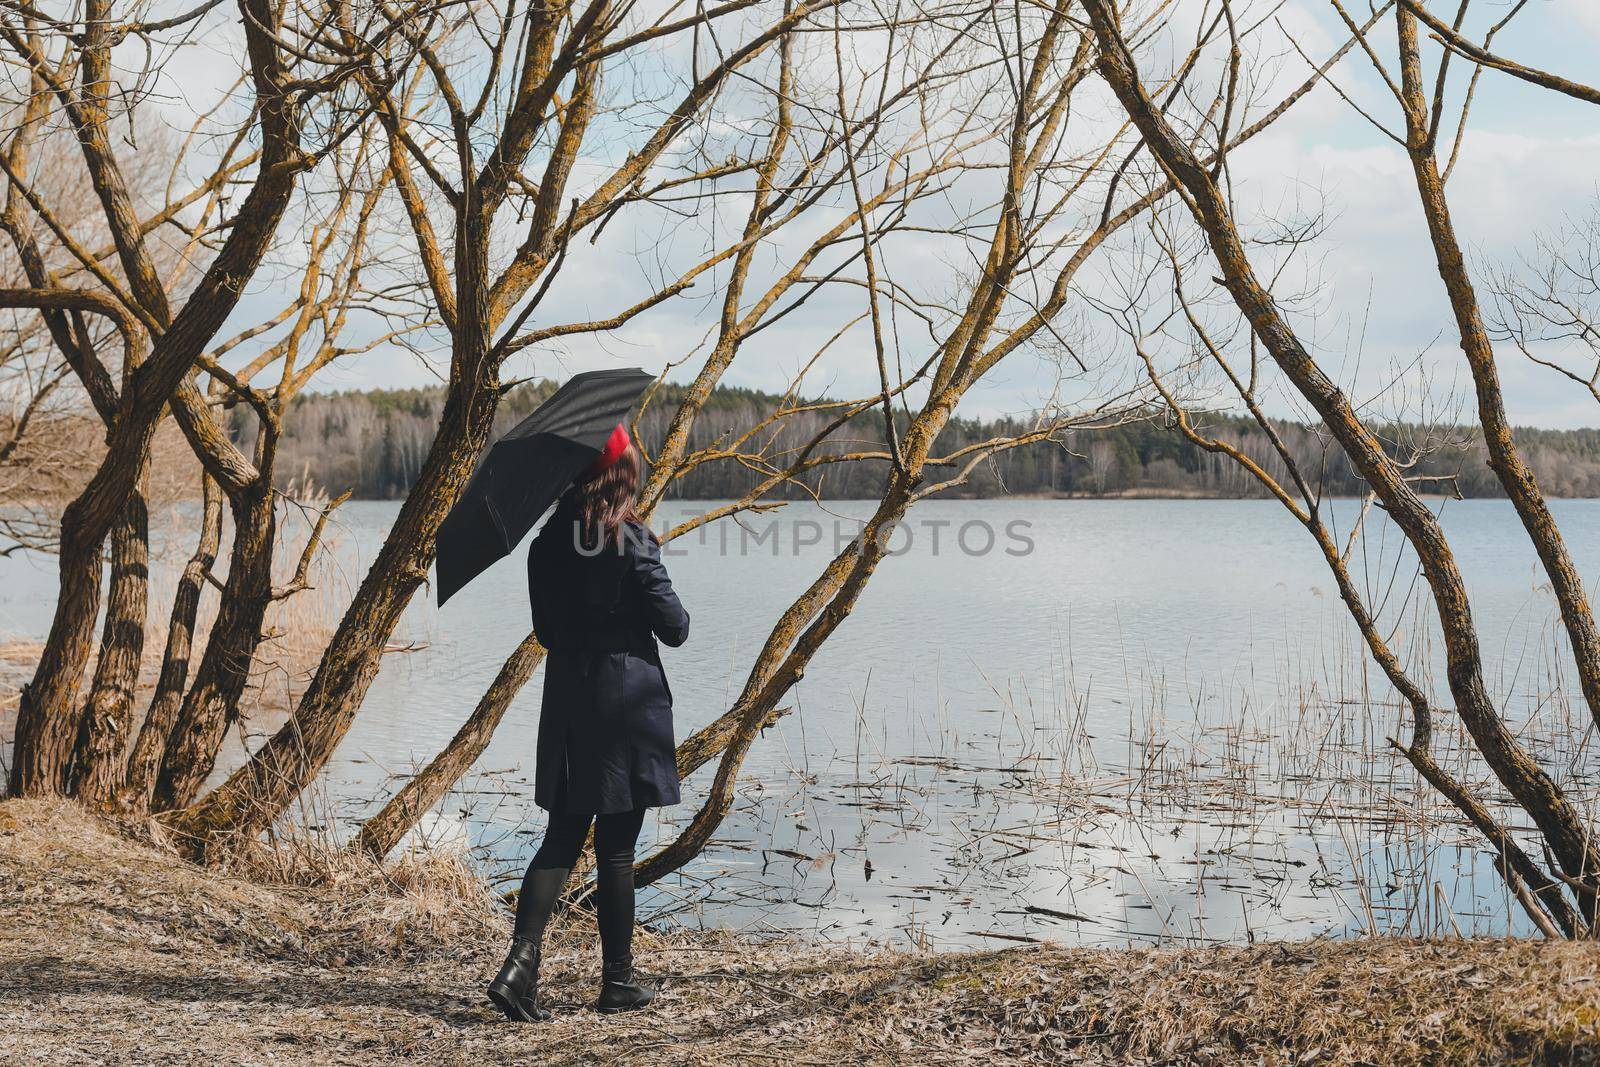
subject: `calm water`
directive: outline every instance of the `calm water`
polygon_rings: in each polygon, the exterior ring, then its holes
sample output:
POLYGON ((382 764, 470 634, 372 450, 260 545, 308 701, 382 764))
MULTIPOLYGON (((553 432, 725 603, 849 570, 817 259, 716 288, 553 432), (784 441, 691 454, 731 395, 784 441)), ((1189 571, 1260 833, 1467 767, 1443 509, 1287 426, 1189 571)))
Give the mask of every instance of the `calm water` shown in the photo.
MULTIPOLYGON (((1474 839, 1445 822, 1418 822, 1435 805, 1385 752, 1384 738, 1404 735, 1400 712, 1361 654, 1332 582, 1307 535, 1272 501, 933 501, 919 506, 854 613, 816 658, 789 701, 794 711, 754 746, 737 803, 714 848, 649 901, 659 921, 808 931, 828 938, 950 945, 1033 938, 1112 944, 1394 930, 1504 930, 1509 909, 1474 839)), ((319 807, 344 826, 361 817, 388 778, 428 759, 452 734, 529 626, 520 551, 440 609, 419 597, 351 733, 317 789, 319 807)), ((667 563, 694 623, 689 644, 663 653, 676 697, 680 738, 728 709, 770 624, 834 552, 834 536, 867 506, 845 502, 826 509, 800 503, 742 528, 726 521, 669 545, 667 563)), ((1443 516, 1469 581, 1496 692, 1530 730, 1581 736, 1585 715, 1566 707, 1552 663, 1552 601, 1512 511, 1502 501, 1444 503, 1443 516)), ((466 835, 503 874, 531 851, 542 819, 528 798, 541 678, 519 696, 478 769, 444 805, 438 829, 466 835)), ((1421 674, 1442 681, 1399 538, 1374 515, 1355 553, 1359 572, 1421 674)), ((318 581, 330 604, 348 595, 393 517, 397 505, 359 501, 340 509, 335 555, 318 581)), ((47 560, 0 559, 0 634, 36 638, 46 627, 55 578, 47 560)), ((1586 577, 1600 580, 1600 501, 1565 501, 1553 506, 1586 577)), ((1590 747, 1550 749, 1551 770, 1582 791, 1597 765, 1590 747)), ((682 806, 647 822, 646 835, 659 838, 690 818, 702 795, 693 781, 682 806)), ((677 522, 706 506, 673 502, 660 518, 677 522)), ((1334 512, 1348 524, 1357 505, 1339 501, 1334 512)))

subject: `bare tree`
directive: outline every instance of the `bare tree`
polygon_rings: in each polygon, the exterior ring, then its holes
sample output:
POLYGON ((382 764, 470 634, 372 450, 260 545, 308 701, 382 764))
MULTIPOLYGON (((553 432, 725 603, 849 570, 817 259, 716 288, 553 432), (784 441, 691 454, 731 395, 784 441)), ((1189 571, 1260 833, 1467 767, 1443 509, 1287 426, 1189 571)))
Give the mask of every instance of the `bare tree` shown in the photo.
MULTIPOLYGON (((960 483, 988 458, 1022 444, 1067 434, 1071 429, 1145 415, 1141 392, 1077 364, 1086 391, 1076 404, 1049 413, 1017 433, 941 454, 936 442, 968 391, 1009 357, 1038 345, 1063 345, 1054 323, 1067 307, 1078 272, 1112 235, 1167 194, 1164 184, 1119 200, 1125 164, 1117 161, 1126 128, 1080 142, 1068 133, 1068 118, 1093 65, 1094 41, 1071 22, 1066 4, 1040 10, 1017 4, 988 26, 988 34, 969 43, 996 79, 962 88, 978 94, 989 109, 977 123, 999 130, 992 162, 970 164, 997 174, 997 196, 988 209, 947 232, 968 245, 974 273, 960 285, 961 298, 937 307, 926 357, 894 362, 918 368, 900 384, 888 383, 858 410, 905 396, 912 381, 926 390, 922 402, 885 421, 885 440, 873 451, 886 468, 885 485, 860 533, 788 607, 764 641, 737 701, 714 725, 729 733, 705 801, 684 832, 636 867, 636 881, 645 885, 681 868, 703 850, 731 807, 738 771, 760 728, 850 612, 883 559, 895 527, 918 501, 960 483)), ((865 319, 874 333, 871 350, 882 381, 890 347, 879 333, 883 319, 869 304, 881 296, 870 280, 864 285, 869 303, 865 319)), ((1238 141, 1255 135, 1304 94, 1309 84, 1231 135, 1238 141)), ((1192 61, 1221 23, 1212 19, 1195 44, 1192 61)), ((880 297, 890 302, 899 292, 891 288, 880 297)), ((1143 27, 1159 22, 1161 6, 1143 27)))
MULTIPOLYGON (((1321 478, 1325 466, 1306 467, 1262 407, 1263 379, 1260 348, 1254 336, 1219 335, 1189 277, 1202 256, 1184 247, 1176 223, 1164 214, 1152 218, 1151 231, 1164 263, 1143 264, 1137 271, 1144 280, 1170 273, 1171 307, 1148 306, 1144 284, 1118 307, 1106 309, 1129 340, 1171 416, 1174 429, 1197 446, 1226 459, 1268 491, 1312 537, 1334 577, 1343 602, 1375 662, 1411 709, 1411 740, 1390 742, 1494 847, 1497 867, 1534 925, 1553 936, 1580 935, 1588 926, 1564 898, 1561 882, 1547 874, 1485 802, 1435 758, 1433 744, 1436 711, 1426 691, 1405 666, 1373 605, 1389 602, 1397 575, 1392 575, 1386 588, 1366 591, 1352 572, 1352 559, 1364 534, 1373 495, 1366 496, 1343 538, 1335 529, 1321 478), (1269 454, 1253 456, 1221 436, 1204 432, 1201 416, 1184 399, 1179 381, 1209 370, 1219 371, 1226 386, 1258 425, 1271 446, 1269 454), (1157 338, 1174 340, 1181 355, 1176 367, 1162 367, 1154 349, 1157 338), (1153 328, 1143 321, 1151 314, 1160 320, 1153 328)), ((1431 433, 1422 433, 1397 456, 1397 465, 1410 471, 1438 443, 1431 433)), ((1426 476, 1410 475, 1413 482, 1432 481, 1426 476)), ((1306 243, 1297 237, 1292 249, 1306 243)))
POLYGON ((573 245, 630 205, 675 196, 721 177, 723 167, 673 155, 673 147, 702 117, 728 81, 832 3, 818 0, 754 18, 739 44, 719 53, 662 115, 647 101, 634 102, 645 127, 623 161, 582 189, 574 181, 575 166, 592 139, 615 132, 596 128, 603 101, 603 75, 670 37, 687 39, 701 26, 732 26, 732 15, 750 5, 736 3, 676 19, 641 20, 633 8, 597 0, 583 7, 565 4, 505 13, 477 4, 451 19, 461 51, 445 51, 444 21, 396 25, 422 61, 416 77, 406 77, 376 56, 361 79, 386 135, 395 191, 408 218, 436 316, 450 339, 449 389, 436 438, 406 501, 290 720, 227 781, 172 821, 202 851, 246 842, 283 812, 328 759, 348 729, 379 667, 384 646, 432 560, 434 537, 489 437, 506 356, 537 342, 617 327, 683 291, 746 242, 719 248, 610 317, 527 331, 573 245), (519 216, 521 240, 498 265, 495 235, 519 216), (675 175, 651 184, 652 169, 677 162, 675 175))
MULTIPOLYGON (((169 406, 211 475, 231 496, 262 491, 260 473, 215 424, 192 377, 198 361, 267 254, 302 175, 346 135, 350 124, 336 100, 354 61, 373 48, 357 13, 345 7, 284 8, 251 0, 239 4, 245 61, 241 82, 252 101, 248 122, 223 139, 222 164, 193 192, 146 216, 138 209, 112 138, 113 106, 127 98, 116 92, 112 50, 129 36, 186 35, 212 8, 208 4, 175 19, 148 19, 137 10, 118 12, 109 0, 88 0, 72 20, 39 20, 29 8, 0 17, 0 38, 31 79, 29 105, 63 115, 80 147, 111 240, 104 250, 83 246, 60 224, 45 187, 13 167, 5 175, 35 217, 75 260, 73 276, 51 276, 45 258, 18 244, 34 290, 55 304, 46 311, 107 316, 118 327, 125 353, 105 460, 61 518, 60 591, 50 634, 20 709, 10 786, 14 794, 60 793, 72 787, 76 751, 88 794, 107 798, 115 787, 116 743, 128 731, 126 657, 118 655, 120 677, 97 678, 85 716, 75 704, 100 600, 100 549, 117 522, 130 523, 154 434, 169 406), (210 215, 188 237, 195 250, 217 242, 205 268, 183 293, 171 293, 152 253, 151 232, 177 220, 184 207, 210 197, 210 215), (315 142, 307 142, 308 119, 316 114, 315 142), (261 148, 247 154, 242 148, 252 136, 261 148), (248 169, 232 166, 242 154, 251 157, 248 169), (238 182, 248 183, 247 195, 235 200, 238 182)), ((61 314, 48 317, 59 346, 81 363, 80 376, 104 402, 114 393, 102 361, 61 314)), ((131 603, 117 633, 133 634, 131 603)), ((9 306, 40 306, 12 296, 9 306)))
MULTIPOLYGON (((1406 123, 1404 140, 1439 269, 1454 314, 1460 343, 1475 383, 1478 411, 1491 466, 1513 504, 1551 582, 1572 647, 1581 688, 1596 723, 1600 725, 1600 636, 1583 587, 1582 579, 1532 472, 1519 450, 1505 408, 1494 349, 1453 222, 1446 193, 1446 174, 1437 154, 1451 51, 1442 53, 1431 94, 1426 88, 1415 20, 1411 6, 1402 4, 1395 17, 1401 73, 1398 95, 1406 123)), ((1470 6, 1463 2, 1457 20, 1458 25, 1470 6)), ((1385 83, 1394 85, 1385 72, 1385 83)))
POLYGON ((1517 268, 1503 268, 1492 273, 1489 284, 1494 313, 1489 325, 1492 340, 1510 342, 1529 360, 1558 373, 1600 403, 1600 212, 1591 212, 1587 217, 1571 221, 1559 234, 1539 236, 1517 268))
MULTIPOLYGON (((1052 319, 1066 306, 1071 278, 1106 237, 1158 199, 1146 193, 1114 212, 1115 179, 1100 203, 1092 177, 1111 155, 1104 141, 1070 148, 1060 132, 1074 91, 1089 70, 1087 41, 1058 18, 1031 25, 1014 37, 972 42, 982 19, 911 53, 932 58, 904 72, 873 74, 865 100, 840 99, 846 81, 836 33, 834 106, 846 132, 821 135, 846 153, 826 183, 816 182, 827 153, 808 148, 795 157, 804 164, 798 174, 783 167, 784 151, 799 139, 784 103, 797 93, 789 72, 789 42, 782 48, 774 125, 750 195, 744 236, 759 233, 776 204, 795 199, 794 189, 840 185, 846 202, 841 220, 772 274, 774 279, 747 301, 752 255, 736 254, 708 353, 673 416, 644 493, 645 508, 655 507, 675 480, 705 464, 736 463, 759 476, 744 497, 684 521, 664 535, 666 541, 729 515, 781 506, 767 498, 805 474, 840 464, 875 463, 886 473, 885 495, 869 528, 790 608, 765 642, 739 703, 679 746, 678 766, 683 777, 720 755, 711 795, 685 836, 640 866, 641 880, 656 879, 696 855, 724 816, 741 761, 759 730, 784 711, 776 703, 849 610, 881 558, 882 541, 913 502, 959 483, 983 463, 1004 451, 1068 432, 1070 426, 1115 420, 1119 404, 1139 406, 1119 391, 1084 410, 1047 416, 1017 432, 939 455, 931 446, 969 387, 1006 355, 1053 333, 1052 319), (869 330, 879 392, 854 401, 800 402, 804 369, 776 408, 747 428, 694 450, 685 443, 703 403, 749 339, 825 284, 861 291, 867 308, 848 317, 822 346, 823 352, 857 327, 869 330), (956 176, 972 177, 997 168, 1015 183, 984 220, 947 231, 958 243, 986 239, 974 261, 995 264, 1000 273, 964 284, 968 302, 949 305, 918 297, 895 280, 885 261, 897 230, 928 234, 923 199, 956 176), (970 91, 954 109, 943 98, 956 85, 946 72, 952 66, 966 79, 985 71, 1004 99, 1008 65, 1031 64, 1029 96, 1012 111, 984 110, 994 95, 970 91), (901 100, 915 100, 918 115, 954 115, 944 126, 918 121, 914 138, 875 156, 854 128, 876 133, 901 100), (928 333, 933 351, 907 364, 885 322, 902 312, 928 333), (841 448, 834 435, 876 408, 889 412, 880 438, 841 448), (1034 243, 1077 210, 1090 218, 1083 244, 1058 247, 1034 243), (1025 291, 1043 271, 1053 269, 1043 302, 1022 298, 1010 309, 1009 287, 1025 291), (821 416, 824 423, 796 439, 782 428, 795 418, 821 416), (933 393, 917 410, 904 403, 911 389, 932 383, 933 393), (1057 76, 1050 69, 1069 53, 1073 61, 1057 76), (1013 323, 984 343, 1007 316, 1013 323)), ((430 766, 364 827, 358 843, 381 855, 470 763, 505 710, 507 678, 526 678, 537 650, 529 641, 520 646, 465 727, 430 766)), ((1308 90, 1309 82, 1239 136, 1252 136, 1308 90)), ((894 41, 905 29, 893 24, 876 28, 894 41)))
MULTIPOLYGON (((1255 337, 1294 388, 1314 408, 1340 446, 1361 471, 1376 498, 1416 552, 1444 634, 1449 683, 1456 710, 1482 757, 1516 803, 1529 815, 1554 859, 1554 875, 1543 875, 1502 847, 1507 864, 1537 892, 1548 894, 1558 881, 1574 892, 1580 924, 1575 928, 1567 905, 1558 898, 1537 904, 1551 913, 1549 923, 1565 920, 1569 933, 1595 918, 1597 855, 1591 830, 1575 807, 1512 732, 1490 696, 1484 680, 1480 645, 1464 582, 1438 519, 1418 495, 1403 468, 1357 415, 1350 402, 1303 345, 1251 263, 1220 182, 1222 166, 1207 166, 1188 142, 1156 108, 1138 72, 1117 8, 1108 0, 1082 0, 1100 47, 1098 69, 1144 137, 1146 148, 1172 178, 1208 244, 1224 285, 1255 337)), ((1426 718, 1419 715, 1413 749, 1426 756, 1426 718)), ((1382 651, 1369 640, 1369 649, 1382 661, 1382 651)))
MULTIPOLYGON (((326 211, 311 229, 303 262, 296 263, 299 288, 279 312, 237 334, 199 359, 225 396, 242 404, 256 417, 251 462, 258 474, 246 489, 229 494, 234 527, 231 556, 217 616, 194 679, 161 744, 160 721, 143 756, 159 748, 163 757, 152 800, 157 810, 170 810, 191 803, 211 771, 227 728, 234 722, 263 634, 263 621, 270 605, 300 592, 331 508, 323 509, 310 531, 297 571, 284 586, 274 589, 272 569, 277 533, 275 474, 277 445, 294 399, 316 374, 335 361, 393 340, 396 336, 425 328, 426 322, 396 324, 394 282, 382 277, 376 287, 367 280, 391 250, 371 237, 389 184, 387 168, 364 135, 351 140, 348 156, 333 167, 326 211), (230 373, 219 360, 249 344, 257 347, 242 367, 230 373), (270 375, 276 379, 268 389, 254 383, 270 375)), ((127 799, 137 802, 143 793, 131 790, 127 799)))
MULTIPOLYGON (((778 43, 767 138, 752 145, 745 157, 727 157, 719 167, 721 184, 747 173, 749 186, 737 194, 748 199, 744 224, 726 261, 716 336, 688 392, 673 411, 664 440, 654 452, 639 511, 647 518, 675 480, 704 463, 737 462, 764 473, 760 488, 742 503, 719 511, 719 516, 761 506, 764 493, 796 476, 773 466, 783 423, 798 414, 815 412, 818 406, 784 405, 734 440, 721 439, 715 447, 691 450, 689 444, 698 414, 747 338, 769 323, 798 309, 865 252, 834 255, 872 212, 888 211, 887 230, 906 218, 913 202, 939 189, 938 177, 957 168, 960 143, 981 139, 959 126, 932 144, 920 129, 884 155, 892 161, 889 180, 870 197, 853 196, 850 208, 782 267, 746 309, 746 290, 759 254, 770 249, 780 231, 840 195, 855 160, 882 138, 895 109, 916 104, 932 76, 925 66, 913 68, 892 92, 889 79, 880 80, 871 112, 858 122, 847 121, 830 108, 801 108, 812 95, 797 87, 792 34, 778 43), (819 276, 808 273, 824 261, 829 265, 819 276)), ((357 845, 379 857, 393 847, 421 814, 436 804, 483 751, 513 697, 542 660, 544 652, 530 636, 513 653, 461 730, 429 764, 408 782, 362 828, 357 845)), ((729 736, 725 729, 700 734, 685 752, 695 768, 717 754, 715 740, 729 736)), ((560 326, 525 332, 508 349, 530 348, 566 331, 560 326)), ((747 96, 763 92, 753 72, 745 77, 747 96)), ((804 370, 788 394, 792 398, 804 378, 804 370)), ((717 199, 725 204, 733 195, 723 189, 717 199)), ((682 188, 681 179, 669 179, 670 186, 682 188)), ((668 531, 664 541, 687 531, 668 531)))
POLYGON ((1481 45, 1470 41, 1460 32, 1467 5, 1460 8, 1453 25, 1437 19, 1420 0, 1400 0, 1403 10, 1426 24, 1440 42, 1452 52, 1482 66, 1503 72, 1530 83, 1591 103, 1600 103, 1600 90, 1556 74, 1529 67, 1489 51, 1494 34, 1526 6, 1525 2, 1516 3, 1481 45))

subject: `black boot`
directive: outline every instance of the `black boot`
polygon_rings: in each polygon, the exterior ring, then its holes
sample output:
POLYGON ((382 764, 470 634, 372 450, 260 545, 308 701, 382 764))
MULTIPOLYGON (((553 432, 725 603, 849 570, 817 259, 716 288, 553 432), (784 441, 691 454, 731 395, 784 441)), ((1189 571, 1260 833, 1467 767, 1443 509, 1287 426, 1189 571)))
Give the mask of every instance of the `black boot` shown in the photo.
POLYGON ((657 991, 650 986, 639 983, 634 973, 631 954, 616 961, 608 961, 603 964, 603 985, 595 1009, 604 1013, 618 1013, 645 1008, 653 999, 657 991))
POLYGON ((488 997, 511 1020, 521 1022, 546 1022, 551 1016, 549 1011, 539 1005, 537 992, 540 952, 538 944, 518 937, 513 942, 507 957, 497 976, 488 987, 488 997))

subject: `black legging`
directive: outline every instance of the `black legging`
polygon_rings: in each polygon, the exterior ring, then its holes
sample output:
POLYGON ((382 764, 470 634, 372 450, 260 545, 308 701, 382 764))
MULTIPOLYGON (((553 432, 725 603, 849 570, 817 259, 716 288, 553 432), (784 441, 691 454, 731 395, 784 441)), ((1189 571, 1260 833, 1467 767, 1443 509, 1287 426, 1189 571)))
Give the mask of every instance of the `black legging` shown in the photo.
POLYGON ((543 840, 528 868, 518 900, 513 937, 539 944, 569 874, 580 855, 592 821, 595 826, 596 878, 596 903, 603 961, 612 962, 630 957, 634 914, 633 868, 635 848, 645 815, 644 809, 615 814, 552 814, 543 840))

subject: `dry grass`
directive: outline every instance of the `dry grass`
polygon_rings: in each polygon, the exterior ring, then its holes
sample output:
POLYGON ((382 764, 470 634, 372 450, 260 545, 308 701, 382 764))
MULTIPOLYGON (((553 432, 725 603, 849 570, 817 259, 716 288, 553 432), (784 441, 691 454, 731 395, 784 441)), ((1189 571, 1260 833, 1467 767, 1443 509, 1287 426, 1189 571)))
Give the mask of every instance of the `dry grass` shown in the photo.
POLYGON ((355 953, 366 959, 409 959, 452 952, 462 946, 477 946, 500 939, 505 928, 504 906, 462 854, 451 852, 409 852, 384 865, 364 853, 341 847, 327 833, 303 831, 290 838, 279 837, 238 857, 233 875, 255 885, 317 890, 322 902, 336 902, 327 931, 338 944, 338 953, 348 959, 355 953))
POLYGON ((0 959, 0 1060, 9 1063, 377 1063, 401 1058, 430 1063, 892 1064, 1016 1063, 1495 1063, 1600 1063, 1600 947, 1505 941, 1370 940, 1139 952, 1044 947, 975 954, 867 954, 713 935, 641 935, 640 959, 666 982, 657 1009, 611 1019, 583 1009, 596 980, 592 929, 581 917, 563 925, 551 947, 547 988, 558 1015, 550 1026, 524 1027, 501 1022, 482 999, 482 986, 498 961, 504 924, 487 911, 483 890, 453 859, 386 874, 315 851, 277 860, 276 877, 305 884, 271 885, 193 867, 63 804, 0 803, 0 959))

